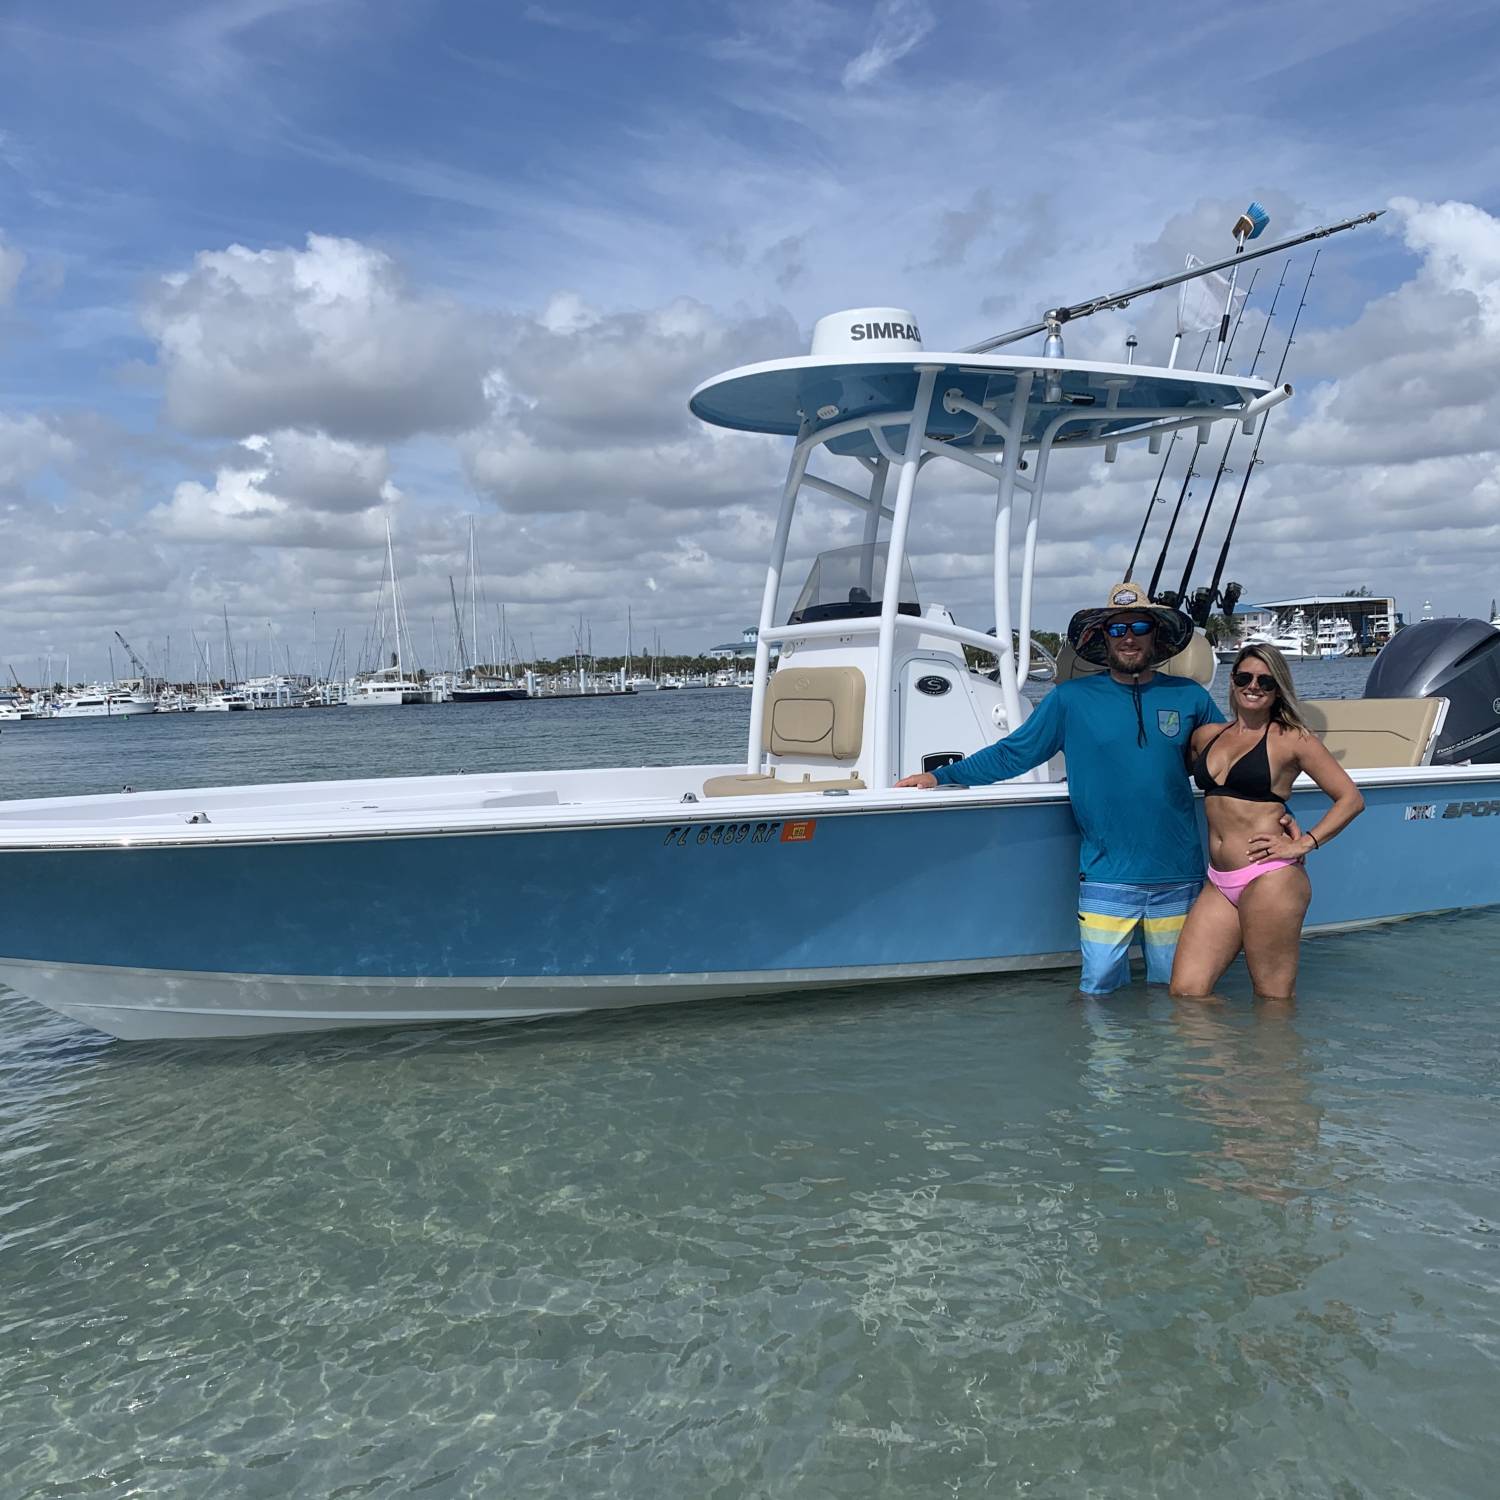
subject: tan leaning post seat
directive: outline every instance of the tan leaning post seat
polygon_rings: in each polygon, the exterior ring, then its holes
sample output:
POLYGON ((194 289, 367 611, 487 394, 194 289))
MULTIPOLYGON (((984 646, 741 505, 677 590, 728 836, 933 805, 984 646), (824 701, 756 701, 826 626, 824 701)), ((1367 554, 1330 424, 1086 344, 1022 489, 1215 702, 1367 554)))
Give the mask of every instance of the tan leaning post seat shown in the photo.
MULTIPOLYGON (((771 753, 792 758, 847 762, 857 759, 862 745, 865 698, 865 675, 855 667, 804 668, 784 665, 773 674, 767 689, 762 747, 771 753)), ((710 778, 703 786, 704 796, 719 797, 774 793, 864 789, 866 783, 855 773, 817 780, 811 771, 803 771, 798 779, 780 778, 774 772, 759 774, 748 773, 710 778)))
POLYGON ((1395 698, 1391 699, 1301 700, 1301 707, 1308 726, 1346 771, 1428 765, 1449 704, 1445 698, 1395 698))

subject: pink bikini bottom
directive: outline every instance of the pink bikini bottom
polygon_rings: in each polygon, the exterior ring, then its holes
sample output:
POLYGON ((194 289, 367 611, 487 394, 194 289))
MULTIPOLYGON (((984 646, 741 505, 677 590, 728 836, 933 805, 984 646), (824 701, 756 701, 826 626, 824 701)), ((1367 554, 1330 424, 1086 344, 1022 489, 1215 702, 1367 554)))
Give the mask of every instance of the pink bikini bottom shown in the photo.
POLYGON ((1301 857, 1294 860, 1274 859, 1252 864, 1237 870, 1221 871, 1209 866, 1207 871, 1208 879, 1218 891, 1237 907, 1246 888, 1257 878, 1269 872, 1294 866, 1303 866, 1305 862, 1301 857))

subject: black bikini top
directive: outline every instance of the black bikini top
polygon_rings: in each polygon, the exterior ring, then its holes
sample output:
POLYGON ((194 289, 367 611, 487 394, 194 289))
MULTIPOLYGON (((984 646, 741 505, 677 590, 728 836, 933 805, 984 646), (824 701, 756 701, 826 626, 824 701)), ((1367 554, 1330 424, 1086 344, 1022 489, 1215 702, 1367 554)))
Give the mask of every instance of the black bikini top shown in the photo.
POLYGON ((1221 731, 1206 744, 1194 763, 1192 774, 1194 781, 1206 796, 1227 796, 1254 802, 1276 802, 1285 805, 1284 799, 1274 794, 1267 742, 1270 722, 1256 746, 1236 760, 1228 769, 1223 782, 1214 781, 1207 764, 1209 750, 1225 730, 1221 731))

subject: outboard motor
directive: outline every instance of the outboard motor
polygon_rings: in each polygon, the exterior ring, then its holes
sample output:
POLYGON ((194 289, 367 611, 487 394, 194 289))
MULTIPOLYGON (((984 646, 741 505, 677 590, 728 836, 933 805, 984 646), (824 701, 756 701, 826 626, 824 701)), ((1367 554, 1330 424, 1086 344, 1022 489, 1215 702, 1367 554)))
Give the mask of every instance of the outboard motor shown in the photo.
POLYGON ((1478 619, 1453 617, 1419 621, 1399 631, 1379 653, 1365 682, 1364 698, 1445 697, 1451 705, 1432 757, 1432 764, 1500 763, 1500 630, 1478 619))

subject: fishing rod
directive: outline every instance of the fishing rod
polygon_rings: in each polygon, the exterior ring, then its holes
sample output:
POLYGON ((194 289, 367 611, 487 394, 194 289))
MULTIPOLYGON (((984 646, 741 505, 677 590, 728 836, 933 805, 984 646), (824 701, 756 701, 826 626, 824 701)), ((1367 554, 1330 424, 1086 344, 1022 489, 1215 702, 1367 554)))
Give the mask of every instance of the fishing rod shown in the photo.
POLYGON ((1375 221, 1386 211, 1377 210, 1331 225, 1319 227, 1300 235, 1246 252, 1241 244, 1234 255, 1212 263, 1201 265, 1143 285, 1047 311, 1040 321, 967 346, 959 352, 974 354, 984 353, 1040 333, 1058 334, 1062 324, 1103 311, 1127 307, 1132 300, 1226 268, 1233 268, 1257 259, 1375 221))
MULTIPOLYGON (((1183 570, 1177 592, 1180 601, 1188 600, 1188 586, 1215 502, 1216 494, 1227 468, 1228 458, 1238 431, 1237 426, 1231 424, 1231 429, 1225 444, 1209 495, 1206 501, 1194 541, 1183 570)), ((1289 264, 1284 263, 1248 374, 1253 377, 1265 351, 1267 337, 1287 275, 1289 264)), ((1195 596, 1188 611, 1200 628, 1205 624, 1213 600, 1205 594, 1202 598, 1195 596), (1196 618, 1201 611, 1203 619, 1196 618)))
MULTIPOLYGON (((1160 491, 1169 462, 1181 433, 1180 428, 1171 434, 1156 481, 1149 499, 1124 578, 1133 579, 1135 575, 1135 567, 1153 511, 1154 505, 1158 502, 1160 491)), ((1201 371, 1202 361, 1212 337, 1212 329, 1204 335, 1204 341, 1194 368, 1201 371)))
MULTIPOLYGON (((1196 462, 1202 442, 1195 442, 1174 509, 1147 590, 1148 598, 1157 599, 1157 591, 1178 520, 1189 492, 1189 486, 1196 473, 1196 462)), ((1243 315, 1252 295, 1259 268, 1252 272, 1250 283, 1224 348, 1224 358, 1228 355, 1242 323, 1243 315)), ((1174 598, 1167 602, 1176 607, 1178 599, 1174 598)))
MULTIPOLYGON (((1249 462, 1246 466, 1234 509, 1218 556, 1214 573, 1208 588, 1209 604, 1221 597, 1219 593, 1220 583, 1251 478, 1259 461, 1259 455, 1267 425, 1263 416, 1249 462)), ((1307 302, 1307 296, 1321 251, 1321 247, 1314 255, 1306 277, 1299 302, 1293 316, 1276 375, 1276 384, 1280 384, 1299 320, 1307 302)), ((1225 587, 1223 596, 1227 609, 1231 611, 1241 592, 1240 586, 1232 583, 1225 587)))

